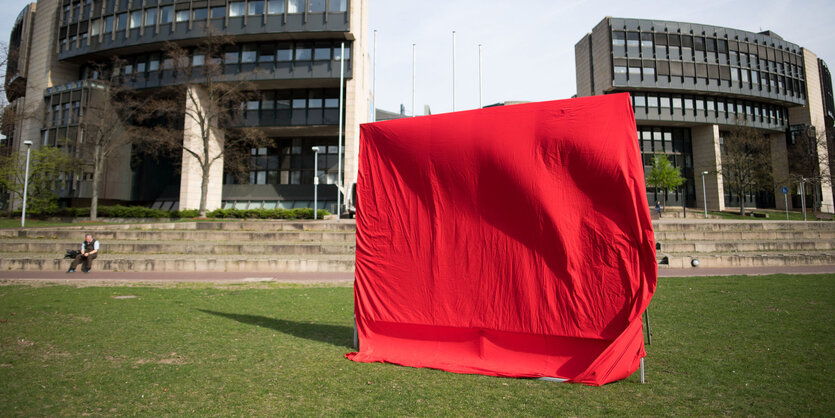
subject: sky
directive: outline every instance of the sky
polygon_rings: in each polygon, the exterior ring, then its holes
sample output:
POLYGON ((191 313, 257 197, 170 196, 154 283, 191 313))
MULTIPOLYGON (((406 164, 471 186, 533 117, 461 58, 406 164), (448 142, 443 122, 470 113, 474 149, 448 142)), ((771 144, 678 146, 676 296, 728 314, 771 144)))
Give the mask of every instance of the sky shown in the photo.
MULTIPOLYGON (((415 98, 417 114, 423 114, 425 105, 430 106, 432 114, 453 111, 453 54, 452 31, 456 31, 455 78, 455 110, 473 109, 479 107, 478 45, 482 44, 483 104, 520 100, 537 101, 569 98, 576 93, 574 58, 574 45, 606 16, 680 21, 727 27, 755 32, 771 29, 787 41, 808 48, 835 69, 835 35, 831 23, 835 17, 835 2, 828 0, 811 0, 800 3, 783 0, 732 1, 700 0, 681 2, 666 1, 496 0, 369 0, 368 53, 373 54, 373 30, 377 31, 377 80, 376 85, 377 107, 398 112, 401 104, 406 105, 406 114, 412 114, 412 44, 416 45, 415 98)), ((4 10, 0 15, 0 36, 7 39, 18 13, 29 2, 22 0, 2 0, 4 10)))

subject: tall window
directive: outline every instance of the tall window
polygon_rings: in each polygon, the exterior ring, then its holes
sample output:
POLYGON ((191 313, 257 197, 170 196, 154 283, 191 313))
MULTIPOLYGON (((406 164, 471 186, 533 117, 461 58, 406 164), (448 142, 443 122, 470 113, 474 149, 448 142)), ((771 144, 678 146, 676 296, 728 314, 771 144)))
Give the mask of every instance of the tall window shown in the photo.
MULTIPOLYGON (((188 10, 179 10, 181 11, 177 11, 175 20, 177 21, 175 22, 184 22, 189 21, 190 17, 190 11, 188 10)), ((205 9, 201 9, 204 10, 205 12, 205 9)))
MULTIPOLYGON (((160 24, 172 23, 174 17, 174 13, 173 6, 165 6, 160 9, 160 24)), ((185 16, 188 17, 188 11, 186 10, 185 16)))
POLYGON ((90 30, 91 34, 91 36, 96 36, 100 34, 101 30, 101 20, 97 19, 92 21, 90 30))
POLYGON ((156 24, 157 14, 157 9, 153 8, 155 9, 146 9, 145 11, 145 15, 144 26, 153 26, 156 24))
POLYGON ((285 10, 285 0, 268 0, 267 7, 267 13, 272 15, 279 14, 283 14, 285 10))
POLYGON ((324 12, 326 8, 326 0, 308 0, 308 12, 324 12))
POLYGON ((130 29, 132 29, 137 28, 141 26, 142 15, 142 11, 135 11, 130 13, 130 29))
POLYGON ((248 10, 248 15, 264 15, 264 0, 250 0, 248 10))
POLYGON ((345 12, 347 9, 346 4, 347 6, 347 0, 330 0, 329 5, 329 11, 332 12, 345 12))
POLYGON ((303 0, 288 0, 288 4, 287 11, 289 13, 302 13, 304 10, 305 1, 303 0))
POLYGON ((231 2, 233 3, 229 3, 229 15, 230 17, 234 17, 243 16, 245 13, 245 2, 231 2))
POLYGON ((103 32, 104 34, 108 34, 112 32, 113 30, 114 17, 112 16, 108 16, 104 19, 104 23, 103 32))

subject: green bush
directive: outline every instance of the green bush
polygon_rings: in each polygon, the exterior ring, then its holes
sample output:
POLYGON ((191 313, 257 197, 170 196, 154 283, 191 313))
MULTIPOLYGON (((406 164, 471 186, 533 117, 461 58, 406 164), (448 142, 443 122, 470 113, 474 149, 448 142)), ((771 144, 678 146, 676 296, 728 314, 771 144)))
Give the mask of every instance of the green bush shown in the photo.
MULTIPOLYGON (((313 219, 313 208, 298 208, 296 209, 217 209, 206 213, 208 218, 229 219, 313 219)), ((199 210, 168 211, 157 209, 153 209, 141 206, 128 206, 117 205, 113 206, 99 206, 97 216, 105 218, 180 218, 184 219, 195 218, 199 216, 199 210)), ((74 208, 53 206, 39 211, 30 211, 27 207, 27 215, 31 214, 34 217, 90 217, 90 207, 74 208)), ((322 219, 331 212, 319 209, 317 218, 322 219)), ((16 210, 14 215, 20 217, 20 210, 16 210)))
MULTIPOLYGON (((230 219, 313 219, 313 208, 299 208, 297 209, 217 209, 207 213, 207 217, 211 218, 230 219)), ((331 214, 326 210, 318 210, 318 217, 321 218, 331 214)))

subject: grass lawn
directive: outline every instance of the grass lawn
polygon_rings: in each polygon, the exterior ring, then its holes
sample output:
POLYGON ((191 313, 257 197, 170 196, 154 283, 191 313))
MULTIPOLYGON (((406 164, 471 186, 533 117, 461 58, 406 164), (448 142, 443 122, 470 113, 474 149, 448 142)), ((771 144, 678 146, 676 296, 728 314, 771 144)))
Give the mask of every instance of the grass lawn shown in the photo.
POLYGON ((357 364, 342 358, 351 346, 352 290, 348 287, 181 286, 172 288, 128 287, 0 286, 0 416, 33 415, 324 415, 500 415, 830 415, 835 408, 835 321, 835 275, 778 277, 662 278, 651 306, 653 344, 647 347, 647 385, 638 384, 637 376, 601 387, 459 374, 381 364, 357 364), (126 295, 138 296, 129 300, 113 298, 126 295))

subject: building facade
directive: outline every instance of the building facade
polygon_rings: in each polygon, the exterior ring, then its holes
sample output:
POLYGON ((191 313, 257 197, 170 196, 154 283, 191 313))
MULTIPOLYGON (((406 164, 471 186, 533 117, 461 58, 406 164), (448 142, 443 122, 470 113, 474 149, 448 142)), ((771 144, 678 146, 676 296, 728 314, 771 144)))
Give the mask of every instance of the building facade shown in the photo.
MULTIPOLYGON (((36 146, 63 146, 84 141, 83 115, 96 89, 100 87, 98 67, 116 62, 123 83, 150 96, 178 81, 163 51, 165 43, 174 43, 189 52, 190 65, 199 66, 208 58, 197 55, 196 47, 209 31, 229 36, 232 42, 225 46, 221 57, 224 76, 231 80, 248 80, 257 96, 241 104, 245 126, 256 127, 271 139, 269 146, 250 149, 251 169, 242 178, 224 172, 222 161, 212 171, 209 182, 208 208, 287 208, 312 207, 314 175, 320 178, 318 207, 336 211, 338 166, 342 158, 344 185, 355 182, 360 123, 368 121, 370 101, 366 46, 367 0, 40 0, 27 6, 19 15, 10 39, 12 53, 6 76, 10 106, 18 116, 7 130, 7 148, 15 152, 23 149, 23 141, 32 140, 36 146), (339 108, 344 107, 342 153, 339 148, 339 108), (317 173, 313 172, 315 154, 311 147, 319 147, 317 173), (340 77, 344 77, 344 96, 340 104, 340 77)), ((152 205, 164 209, 195 209, 199 205, 201 173, 194 159, 185 153, 172 159, 151 158, 128 145, 109 159, 99 196, 105 201, 152 205)), ((91 173, 81 173, 62 182, 57 192, 66 200, 78 203, 90 197, 91 173)), ((195 127, 185 122, 181 128, 184 142, 193 136, 195 127)))
MULTIPOLYGON (((606 17, 575 45, 577 96, 586 96, 623 92, 631 93, 645 169, 649 172, 655 155, 664 154, 683 174, 686 180, 683 190, 662 195, 648 189, 648 201, 662 200, 669 205, 701 207, 706 203, 709 209, 721 210, 727 207, 738 207, 742 198, 746 207, 784 208, 783 186, 791 190, 787 205, 798 207, 800 202, 798 176, 792 172, 789 156, 798 132, 823 135, 831 130, 833 109, 831 78, 826 64, 808 49, 786 41, 772 32, 753 33, 729 28, 680 22, 606 17), (722 173, 723 136, 740 125, 755 129, 767 137, 771 150, 771 165, 774 181, 773 190, 742 194, 724 184, 722 173)), ((818 180, 817 184, 804 184, 806 196, 819 196, 817 206, 825 212, 833 212, 833 192, 830 182, 818 180)), ((830 137, 818 144, 816 163, 820 173, 830 173, 829 154, 830 137)))

